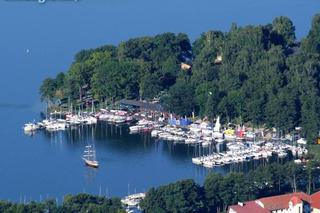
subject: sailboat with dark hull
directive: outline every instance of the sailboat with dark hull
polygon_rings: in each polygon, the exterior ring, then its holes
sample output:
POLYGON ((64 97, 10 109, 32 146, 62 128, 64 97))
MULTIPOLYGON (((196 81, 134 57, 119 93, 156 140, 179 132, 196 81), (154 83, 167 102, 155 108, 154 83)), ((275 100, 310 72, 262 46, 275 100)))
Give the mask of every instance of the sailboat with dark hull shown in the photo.
POLYGON ((96 159, 96 153, 95 149, 93 145, 89 145, 85 146, 85 148, 84 153, 82 157, 82 158, 87 166, 95 168, 98 168, 99 167, 99 163, 96 159))

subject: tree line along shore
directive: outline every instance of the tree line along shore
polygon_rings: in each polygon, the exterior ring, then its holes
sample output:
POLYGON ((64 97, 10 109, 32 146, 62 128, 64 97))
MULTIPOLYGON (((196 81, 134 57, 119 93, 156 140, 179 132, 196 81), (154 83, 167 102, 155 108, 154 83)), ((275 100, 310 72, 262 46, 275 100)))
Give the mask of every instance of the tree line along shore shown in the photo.
POLYGON ((295 28, 291 20, 286 17, 276 17, 271 24, 254 26, 250 25, 242 27, 233 24, 229 32, 211 31, 204 33, 192 43, 186 34, 165 33, 154 36, 139 37, 122 42, 117 46, 107 45, 95 49, 83 50, 76 54, 74 61, 67 72, 58 74, 55 78, 48 78, 44 80, 40 88, 41 98, 49 103, 75 103, 90 99, 103 103, 107 101, 112 103, 123 98, 130 99, 159 100, 166 110, 182 116, 189 116, 193 112, 197 115, 204 117, 212 118, 217 115, 221 115, 222 120, 240 123, 249 123, 253 126, 274 127, 282 131, 288 132, 299 126, 303 126, 303 133, 312 143, 318 135, 320 127, 320 74, 320 13, 313 17, 310 31, 305 38, 297 40, 295 34, 295 28))

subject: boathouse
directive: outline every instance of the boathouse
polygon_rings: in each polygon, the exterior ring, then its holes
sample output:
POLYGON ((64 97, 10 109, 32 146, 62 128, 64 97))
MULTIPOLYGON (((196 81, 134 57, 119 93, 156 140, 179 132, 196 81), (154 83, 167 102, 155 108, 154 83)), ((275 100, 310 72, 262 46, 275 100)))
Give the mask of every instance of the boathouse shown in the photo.
POLYGON ((153 103, 142 101, 131 100, 123 99, 118 102, 121 107, 127 107, 137 109, 145 110, 149 111, 153 111, 164 112, 164 110, 162 106, 158 103, 153 103))

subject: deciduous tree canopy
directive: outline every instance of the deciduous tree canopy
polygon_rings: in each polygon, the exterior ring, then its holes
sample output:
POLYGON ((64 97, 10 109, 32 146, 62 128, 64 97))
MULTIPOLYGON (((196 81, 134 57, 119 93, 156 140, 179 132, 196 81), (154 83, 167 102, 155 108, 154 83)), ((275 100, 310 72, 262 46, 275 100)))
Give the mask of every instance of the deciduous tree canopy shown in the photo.
POLYGON ((55 78, 49 78, 44 81, 40 89, 42 100, 53 101, 68 97, 72 102, 89 94, 94 98, 100 101, 116 101, 123 98, 136 99, 147 99, 160 98, 167 110, 182 116, 189 115, 192 111, 201 116, 207 116, 211 119, 219 114, 224 120, 239 120, 257 125, 265 125, 285 131, 291 131, 296 126, 302 126, 305 135, 311 142, 317 136, 320 128, 320 98, 320 16, 318 13, 313 19, 309 34, 301 42, 296 40, 295 28, 291 20, 286 17, 277 17, 269 24, 262 26, 251 26, 239 27, 233 24, 229 32, 209 31, 203 34, 191 44, 186 34, 165 33, 151 37, 136 38, 123 42, 118 46, 105 46, 91 50, 83 50, 77 54, 73 63, 67 73, 59 75, 55 78), (190 66, 181 66, 182 63, 190 66))

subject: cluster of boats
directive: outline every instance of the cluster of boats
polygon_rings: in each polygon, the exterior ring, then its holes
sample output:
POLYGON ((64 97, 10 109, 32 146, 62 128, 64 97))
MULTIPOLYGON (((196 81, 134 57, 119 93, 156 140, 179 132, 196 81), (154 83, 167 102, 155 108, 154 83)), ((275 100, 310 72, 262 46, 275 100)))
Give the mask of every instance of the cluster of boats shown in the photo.
POLYGON ((23 128, 25 133, 33 133, 38 130, 41 129, 45 129, 49 131, 56 131, 65 130, 68 126, 69 125, 66 120, 62 119, 45 119, 45 120, 35 123, 37 122, 29 123, 25 124, 23 128))
POLYGON ((135 133, 145 132, 149 132, 155 129, 156 128, 160 128, 163 124, 156 121, 153 121, 145 119, 140 119, 136 124, 129 127, 130 133, 134 134, 135 133))
MULTIPOLYGON (((228 141, 241 140, 245 139, 245 134, 239 137, 232 133, 232 134, 228 133, 231 131, 227 130, 222 132, 221 129, 221 125, 218 117, 214 128, 210 123, 206 122, 193 123, 189 125, 181 126, 173 125, 157 126, 153 125, 153 129, 151 132, 151 137, 156 137, 162 140, 167 140, 181 143, 190 144, 200 144, 203 146, 207 146, 215 142, 221 142, 225 140, 228 141)), ((252 134, 250 131, 250 138, 253 138, 252 134)))
MULTIPOLYGON (((140 119, 135 125, 129 127, 131 133, 151 132, 151 136, 159 138, 159 139, 173 141, 188 144, 196 144, 200 143, 203 145, 208 145, 214 141, 214 140, 219 138, 223 138, 223 134, 218 131, 214 131, 214 128, 205 122, 198 124, 196 123, 188 125, 174 125, 170 124, 170 118, 167 126, 165 123, 165 119, 162 117, 158 117, 158 119, 154 119, 152 120, 144 118, 140 119)), ((216 127, 220 130, 219 123, 216 127)))
MULTIPOLYGON (((115 124, 130 123, 135 120, 139 121, 133 125, 129 126, 130 133, 151 132, 151 137, 155 137, 161 140, 166 140, 178 143, 191 144, 198 144, 204 147, 214 144, 224 144, 227 148, 225 153, 214 153, 209 155, 192 158, 192 163, 210 168, 217 166, 248 161, 256 159, 267 158, 276 155, 280 158, 286 157, 289 150, 295 156, 300 156, 308 152, 305 148, 288 145, 279 140, 268 142, 264 141, 254 142, 258 136, 258 132, 254 132, 246 131, 245 127, 229 128, 222 130, 219 117, 217 118, 214 127, 210 122, 202 121, 193 123, 186 118, 178 120, 172 117, 166 118, 161 113, 160 115, 143 113, 143 112, 132 114, 126 111, 101 109, 98 113, 81 113, 75 114, 69 113, 65 114, 64 119, 46 119, 41 122, 35 123, 26 123, 23 130, 28 133, 33 132, 39 129, 45 129, 49 131, 56 131, 65 130, 69 127, 81 125, 91 125, 95 124, 100 120, 110 122, 115 124)), ((86 147, 87 151, 84 155, 84 160, 86 164, 95 167, 100 166, 96 160, 88 160, 88 157, 96 157, 94 152, 89 153, 91 147, 86 147)))
POLYGON ((129 195, 122 199, 121 200, 122 205, 126 208, 126 212, 131 213, 133 213, 142 212, 140 207, 139 205, 141 201, 145 198, 146 194, 144 193, 139 193, 135 194, 129 195))
POLYGON ((128 122, 132 122, 133 120, 133 116, 130 115, 127 111, 119 110, 113 110, 101 109, 99 113, 96 114, 96 117, 100 119, 98 120, 101 120, 113 123, 119 124, 128 122))
POLYGON ((123 123, 130 122, 134 119, 128 112, 119 110, 110 110, 102 109, 97 113, 92 113, 94 112, 89 113, 85 112, 79 113, 78 114, 68 113, 63 115, 64 119, 60 114, 60 118, 53 118, 45 119, 40 122, 34 122, 26 123, 23 128, 26 133, 33 133, 40 129, 44 129, 52 132, 57 131, 61 131, 65 130, 70 127, 75 127, 81 125, 92 125, 97 124, 98 120, 110 122, 118 124, 123 123))
POLYGON ((214 126, 207 122, 198 122, 187 125, 172 125, 169 120, 168 125, 164 125, 163 121, 152 121, 144 118, 135 125, 130 127, 130 132, 151 132, 151 136, 163 140, 172 141, 176 143, 193 144, 201 144, 202 147, 206 147, 212 144, 225 144, 227 152, 214 153, 204 156, 192 158, 192 162, 195 164, 211 168, 215 166, 219 166, 261 159, 267 159, 274 155, 280 158, 285 158, 290 151, 294 157, 300 157, 303 155, 307 154, 307 149, 287 144, 281 140, 268 140, 256 141, 259 136, 263 136, 263 133, 247 131, 244 127, 239 127, 235 130, 229 129, 221 130, 221 125, 218 117, 214 126))
POLYGON ((294 156, 299 157, 308 153, 307 149, 290 145, 280 142, 261 142, 255 143, 231 142, 227 142, 227 151, 223 153, 213 153, 209 155, 201 156, 192 158, 192 162, 197 165, 201 165, 208 168, 212 168, 216 166, 221 166, 225 165, 238 163, 251 161, 252 160, 267 159, 272 156, 275 155, 280 158, 285 158, 288 154, 289 150, 294 156))
POLYGON ((96 124, 97 122, 97 118, 91 115, 80 115, 82 116, 77 115, 67 114, 65 119, 61 119, 61 118, 57 119, 53 118, 45 119, 40 122, 26 123, 23 128, 25 133, 33 133, 38 130, 40 129, 44 129, 51 132, 60 131, 66 130, 69 127, 74 127, 80 125, 89 125, 96 124))
POLYGON ((194 131, 190 128, 185 128, 177 127, 166 125, 166 126, 154 129, 150 132, 152 137, 156 137, 162 140, 167 140, 181 143, 190 144, 201 144, 204 146, 208 145, 214 142, 214 140, 219 140, 219 139, 212 136, 208 130, 201 131, 197 132, 194 131))
POLYGON ((77 125, 84 124, 89 125, 96 124, 98 119, 97 118, 94 114, 90 113, 75 114, 69 113, 64 117, 66 117, 65 122, 66 120, 67 125, 77 125))

